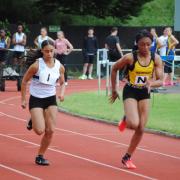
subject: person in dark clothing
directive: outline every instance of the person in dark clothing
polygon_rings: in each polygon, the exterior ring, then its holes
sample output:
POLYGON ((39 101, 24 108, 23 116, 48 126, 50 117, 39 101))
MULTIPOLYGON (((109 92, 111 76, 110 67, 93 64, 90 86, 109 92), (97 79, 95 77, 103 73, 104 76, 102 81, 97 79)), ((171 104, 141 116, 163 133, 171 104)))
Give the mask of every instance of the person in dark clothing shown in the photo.
POLYGON ((111 62, 115 62, 123 56, 122 50, 120 44, 119 37, 117 36, 118 30, 118 28, 117 27, 113 27, 111 30, 111 34, 108 36, 107 37, 105 41, 105 48, 109 50, 108 53, 109 59, 111 62))
POLYGON ((94 30, 93 28, 89 28, 88 30, 88 34, 84 39, 83 43, 83 47, 82 51, 84 59, 83 73, 79 78, 79 79, 83 79, 83 80, 88 78, 89 80, 93 79, 92 75, 93 67, 93 63, 98 47, 97 39, 94 35, 94 30), (86 74, 88 70, 88 77, 86 74))

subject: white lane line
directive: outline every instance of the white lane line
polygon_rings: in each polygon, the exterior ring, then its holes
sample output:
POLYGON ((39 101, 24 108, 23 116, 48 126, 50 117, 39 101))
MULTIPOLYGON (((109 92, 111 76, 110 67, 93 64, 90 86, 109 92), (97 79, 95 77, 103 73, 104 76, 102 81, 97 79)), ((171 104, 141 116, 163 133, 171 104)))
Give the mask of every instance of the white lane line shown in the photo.
POLYGON ((32 133, 34 134, 21 133, 9 133, 6 135, 15 136, 25 136, 23 137, 28 136, 36 136, 36 134, 32 133))
POLYGON ((0 117, 3 116, 4 116, 4 115, 0 113, 0 117))
POLYGON ((92 136, 112 136, 118 134, 115 132, 111 132, 113 133, 88 133, 85 135, 92 136))
POLYGON ((14 172, 18 174, 22 175, 35 180, 42 180, 42 179, 29 174, 19 170, 13 168, 2 164, 0 164, 0 167, 14 172))
MULTIPOLYGON (((151 177, 138 173, 137 173, 130 171, 114 166, 107 164, 97 161, 87 158, 77 155, 66 152, 56 149, 52 148, 47 148, 51 151, 62 154, 68 156, 82 160, 95 164, 101 166, 115 170, 120 171, 136 176, 146 179, 151 180, 158 180, 155 178, 151 177)), ((0 137, 1 136, 11 139, 25 143, 30 144, 35 146, 39 146, 38 144, 22 139, 11 136, 10 136, 3 134, 0 133, 0 137)))
MULTIPOLYGON (((62 131, 74 134, 81 136, 82 136, 94 139, 101 141, 107 142, 110 143, 119 145, 127 147, 129 146, 128 144, 120 143, 119 142, 106 139, 98 137, 88 135, 73 131, 59 128, 54 128, 57 129, 55 130, 62 131)), ((180 160, 180 157, 178 156, 176 156, 168 154, 155 151, 144 148, 142 148, 138 147, 137 150, 139 150, 155 154, 160 155, 171 158, 175 159, 180 160)), ((10 115, 6 114, 7 113, 0 112, 0 115, 3 115, 8 117, 14 119, 21 121, 26 122, 27 120, 20 118, 10 115)))
POLYGON ((7 104, 5 103, 0 101, 0 104, 7 104))
POLYGON ((0 112, 1 117, 2 116, 6 116, 13 119, 17 119, 15 120, 26 122, 27 120, 17 117, 11 115, 5 114, 7 113, 0 112))
POLYGON ((17 106, 14 104, 9 104, 4 102, 0 102, 0 104, 12 106, 17 106))
POLYGON ((2 103, 4 103, 8 101, 20 98, 22 96, 12 96, 14 97, 7 98, 3 100, 0 101, 2 103))
MULTIPOLYGON (((82 136, 94 139, 107 142, 110 143, 117 144, 119 145, 128 147, 130 145, 122 143, 121 143, 114 141, 98 137, 88 135, 84 134, 83 134, 69 130, 58 128, 55 129, 57 130, 66 132, 71 133, 82 136)), ((167 154, 151 150, 144 148, 137 147, 137 149, 143 151, 151 153, 160 155, 176 159, 180 160, 180 157, 167 154)))
POLYGON ((7 104, 11 106, 17 106, 14 104, 7 104))

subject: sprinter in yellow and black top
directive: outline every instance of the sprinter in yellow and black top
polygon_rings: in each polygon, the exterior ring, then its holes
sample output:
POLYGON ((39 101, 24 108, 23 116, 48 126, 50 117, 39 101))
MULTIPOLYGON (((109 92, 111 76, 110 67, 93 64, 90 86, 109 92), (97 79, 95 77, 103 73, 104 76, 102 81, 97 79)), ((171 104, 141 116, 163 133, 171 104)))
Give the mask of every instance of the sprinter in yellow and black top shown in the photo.
POLYGON ((135 132, 132 138, 129 146, 126 153, 122 158, 122 162, 125 167, 132 169, 137 167, 131 162, 131 156, 134 152, 142 137, 146 123, 148 119, 149 105, 150 95, 150 91, 152 87, 158 87, 162 86, 163 72, 162 62, 159 55, 151 53, 150 50, 153 38, 151 34, 146 30, 142 30, 137 34, 136 39, 137 47, 137 51, 127 54, 120 59, 113 65, 112 70, 111 78, 112 84, 112 94, 110 98, 111 104, 117 99, 118 95, 116 88, 116 77, 117 71, 127 67, 128 81, 125 86, 123 90, 123 99, 125 116, 121 122, 120 121, 119 128, 122 132, 125 128, 127 126, 135 130, 135 132), (152 78, 154 71, 156 77, 152 78))

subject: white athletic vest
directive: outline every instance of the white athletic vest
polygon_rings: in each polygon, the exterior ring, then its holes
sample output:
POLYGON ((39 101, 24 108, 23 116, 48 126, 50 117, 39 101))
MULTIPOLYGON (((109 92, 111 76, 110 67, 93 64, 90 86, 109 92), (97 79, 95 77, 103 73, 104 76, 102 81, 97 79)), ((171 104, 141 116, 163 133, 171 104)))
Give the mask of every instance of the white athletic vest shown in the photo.
POLYGON ((60 76, 60 63, 59 61, 55 59, 55 62, 54 67, 50 68, 46 65, 42 57, 38 59, 39 64, 39 68, 37 73, 33 76, 30 86, 30 94, 35 97, 42 98, 51 97, 49 96, 54 96, 56 93, 56 83, 60 76))
POLYGON ((162 47, 160 49, 160 56, 166 56, 166 51, 168 44, 168 36, 163 36, 163 35, 159 37, 160 43, 161 41, 162 47))
POLYGON ((38 43, 38 48, 41 49, 41 45, 44 40, 48 40, 49 37, 48 36, 42 37, 40 34, 37 39, 38 43))
MULTIPOLYGON (((24 33, 18 34, 20 33, 16 33, 15 36, 15 41, 18 42, 22 41, 25 34, 24 33)), ((24 50, 25 50, 23 45, 15 45, 14 48, 15 51, 24 52, 24 50)))

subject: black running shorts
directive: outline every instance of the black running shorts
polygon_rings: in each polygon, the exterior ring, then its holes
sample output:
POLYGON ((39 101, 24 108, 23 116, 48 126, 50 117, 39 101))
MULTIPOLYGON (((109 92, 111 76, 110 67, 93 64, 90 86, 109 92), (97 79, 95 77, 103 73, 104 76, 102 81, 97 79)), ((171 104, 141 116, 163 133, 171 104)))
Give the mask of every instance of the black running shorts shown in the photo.
POLYGON ((146 88, 141 89, 132 87, 130 85, 126 84, 124 87, 123 92, 123 101, 129 98, 132 98, 137 100, 138 101, 146 99, 150 99, 150 93, 148 93, 148 89, 146 88))
POLYGON ((84 58, 84 64, 88 63, 89 64, 93 64, 95 57, 95 55, 85 55, 84 58))
POLYGON ((57 96, 52 96, 45 98, 38 98, 31 95, 29 101, 29 110, 31 110, 33 108, 39 108, 46 109, 50 106, 57 106, 56 97, 57 96))
POLYGON ((172 73, 172 61, 170 62, 171 61, 166 61, 164 67, 164 73, 169 73, 167 74, 172 73))

